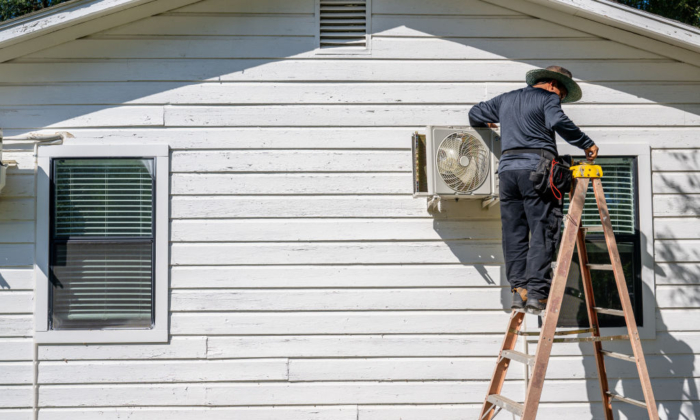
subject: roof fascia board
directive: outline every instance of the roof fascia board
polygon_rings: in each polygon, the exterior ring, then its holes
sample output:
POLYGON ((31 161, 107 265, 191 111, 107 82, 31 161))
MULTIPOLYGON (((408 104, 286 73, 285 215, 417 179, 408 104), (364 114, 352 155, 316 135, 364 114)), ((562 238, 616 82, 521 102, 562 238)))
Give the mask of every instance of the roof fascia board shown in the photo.
POLYGON ((677 21, 659 16, 627 6, 605 0, 527 0, 531 2, 546 5, 550 5, 571 14, 611 25, 678 46, 700 51, 700 29, 677 21))
POLYGON ((37 13, 11 20, 0 26, 0 48, 37 36, 100 17, 106 14, 115 12, 150 2, 155 0, 90 0, 86 1, 69 2, 47 10, 43 13, 37 13))
POLYGON ((83 6, 90 4, 102 3, 102 6, 112 5, 108 8, 101 8, 99 13, 94 9, 89 13, 81 12, 79 18, 76 14, 71 18, 63 13, 78 13, 77 9, 68 10, 60 9, 56 15, 44 16, 34 16, 41 19, 22 22, 17 26, 11 26, 5 29, 0 25, 0 62, 4 62, 102 31, 197 2, 202 0, 101 0, 79 3, 83 6), (24 28, 32 33, 27 35, 18 35, 18 28, 24 28), (7 36, 6 32, 14 34, 14 36, 7 36), (38 26, 32 30, 31 26, 38 26))
POLYGON ((552 6, 548 0, 484 0, 483 1, 528 15, 575 29, 599 37, 608 39, 636 48, 654 53, 658 55, 700 67, 700 54, 696 50, 673 45, 666 41, 660 41, 653 38, 615 27, 608 23, 603 23, 592 20, 580 15, 576 16, 570 13, 564 12, 552 6), (539 5, 539 1, 543 1, 547 5, 539 5))

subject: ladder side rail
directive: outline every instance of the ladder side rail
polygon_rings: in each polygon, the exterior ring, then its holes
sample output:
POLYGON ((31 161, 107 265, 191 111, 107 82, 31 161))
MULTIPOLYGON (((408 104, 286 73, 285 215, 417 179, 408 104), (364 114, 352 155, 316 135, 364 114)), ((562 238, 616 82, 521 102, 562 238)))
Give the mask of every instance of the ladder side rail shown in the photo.
POLYGON ((498 360, 492 376, 488 391, 484 400, 484 404, 481 409, 480 419, 491 420, 496 414, 491 408, 492 404, 488 400, 489 396, 493 394, 500 394, 503 387, 510 364, 510 359, 501 356, 504 350, 511 350, 515 349, 515 345, 518 341, 518 334, 525 318, 525 314, 522 312, 513 311, 510 316, 510 320, 506 331, 506 335, 501 346, 501 350, 498 354, 498 360))
POLYGON ((479 418, 485 420, 491 420, 497 413, 491 410, 493 404, 487 400, 491 394, 500 394, 504 383, 511 360, 502 356, 503 351, 508 350, 514 350, 518 337, 518 333, 522 325, 525 316, 524 312, 512 311, 506 334, 499 353, 499 359, 497 362, 479 418))
MULTIPOLYGON (((598 318, 595 309, 595 301, 590 270, 588 267, 588 257, 585 242, 585 234, 583 230, 579 230, 577 238, 577 247, 578 251, 581 275, 590 329, 594 330, 590 333, 594 337, 600 337, 600 330, 598 318)), ((593 341, 594 351, 604 411, 606 420, 614 420, 610 395, 608 394, 609 388, 604 358, 602 351, 602 345, 600 341, 593 341)))
POLYGON ((603 227, 606 241, 613 267, 613 271, 621 301, 631 345, 635 358, 645 400, 649 416, 651 420, 659 420, 657 407, 652 388, 635 318, 619 254, 601 181, 600 179, 593 179, 593 188, 603 227))
POLYGON ((577 180, 567 215, 561 244, 542 328, 535 357, 535 365, 527 391, 525 399, 522 420, 535 420, 542 392, 547 368, 565 289, 578 233, 580 229, 580 222, 587 189, 590 180, 586 177, 577 180))

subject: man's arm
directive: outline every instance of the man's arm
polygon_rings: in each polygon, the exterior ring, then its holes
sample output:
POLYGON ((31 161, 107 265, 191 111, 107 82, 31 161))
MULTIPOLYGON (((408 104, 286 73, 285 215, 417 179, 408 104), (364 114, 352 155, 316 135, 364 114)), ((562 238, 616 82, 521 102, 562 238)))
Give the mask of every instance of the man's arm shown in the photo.
POLYGON ((546 101, 544 106, 545 120, 547 127, 552 129, 562 137, 566 141, 574 146, 584 149, 588 160, 593 160, 597 157, 598 149, 593 140, 580 130, 566 115, 562 110, 559 98, 555 95, 551 95, 546 101))
POLYGON ((469 119, 471 127, 480 127, 493 126, 489 123, 499 123, 499 113, 503 94, 491 99, 492 100, 485 101, 473 106, 469 113, 469 119))

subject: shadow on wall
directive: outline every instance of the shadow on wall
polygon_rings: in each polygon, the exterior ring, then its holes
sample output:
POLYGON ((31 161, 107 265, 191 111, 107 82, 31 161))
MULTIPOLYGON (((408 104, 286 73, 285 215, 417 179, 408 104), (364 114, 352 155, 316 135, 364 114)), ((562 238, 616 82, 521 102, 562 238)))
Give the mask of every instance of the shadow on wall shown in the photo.
MULTIPOLYGON (((657 281, 661 280, 665 284, 671 284, 679 286, 668 289, 668 298, 673 301, 675 306, 687 308, 700 306, 700 293, 691 293, 697 290, 682 286, 698 285, 700 275, 700 265, 691 262, 700 261, 700 248, 690 241, 698 239, 698 233, 693 231, 690 220, 677 218, 678 219, 660 219, 656 221, 655 248, 656 261, 660 263, 655 266, 657 281)), ((700 216, 700 206, 695 195, 689 195, 687 191, 700 189, 700 177, 696 174, 680 173, 681 177, 669 172, 657 172, 655 190, 662 190, 664 199, 671 202, 670 215, 674 216, 695 217, 700 216)), ((673 157, 677 162, 677 168, 696 170, 700 165, 697 155, 674 153, 673 157)))
MULTIPOLYGON (((686 104, 695 102, 700 88, 691 82, 700 81, 700 69, 562 26, 511 12, 489 17, 458 15, 471 10, 447 11, 437 19, 428 3, 411 15, 389 14, 378 0, 374 5, 372 55, 352 56, 316 55, 313 18, 294 16, 279 25, 260 25, 253 36, 244 36, 226 19, 191 19, 186 24, 161 29, 163 36, 147 35, 148 19, 29 55, 29 59, 52 63, 48 66, 21 59, 0 65, 3 75, 15 86, 3 86, 0 102, 0 125, 13 134, 46 128, 101 127, 117 126, 134 127, 192 126, 288 126, 302 123, 282 114, 273 118, 261 104, 361 105, 365 108, 350 112, 350 119, 318 109, 318 125, 381 125, 381 114, 367 107, 372 104, 410 106, 419 103, 454 105, 454 110, 440 114, 440 123, 467 124, 464 106, 523 86, 526 71, 556 63, 570 69, 578 79, 584 80, 584 100, 593 104, 620 104, 614 114, 604 105, 573 105, 568 109, 579 124, 602 126, 648 125, 685 125, 700 120, 700 106, 686 104), (407 82, 422 84, 420 99, 405 93, 414 88, 392 90, 385 95, 353 95, 353 89, 340 89, 327 82, 344 83, 407 82), (293 86, 251 86, 241 82, 319 82, 299 90, 293 86), (473 89, 463 84, 472 82, 480 84, 473 89), (216 109, 220 105, 237 106, 229 109, 216 109)), ((406 114, 411 126, 437 124, 434 106, 425 106, 406 114)), ((261 16, 251 15, 248 31, 261 16)))
POLYGON ((3 276, 1 272, 0 274, 0 289, 11 289, 10 285, 3 276))
MULTIPOLYGON (((700 69, 546 21, 522 15, 489 5, 489 18, 465 15, 474 11, 458 2, 444 2, 437 10, 435 2, 412 2, 405 10, 391 11, 383 1, 374 1, 372 54, 351 56, 316 55, 313 10, 302 10, 280 20, 278 25, 261 24, 266 17, 250 14, 242 27, 237 16, 190 19, 185 24, 158 26, 161 35, 148 34, 154 21, 147 19, 62 45, 0 65, 6 85, 0 88, 0 124, 9 136, 46 128, 125 127, 125 132, 104 132, 81 140, 128 141, 149 139, 132 133, 135 129, 172 127, 309 126, 307 115, 313 116, 312 126, 392 126, 405 131, 408 147, 411 127, 434 124, 467 124, 468 105, 523 86, 526 71, 559 63, 583 81, 584 102, 566 107, 575 122, 589 127, 648 126, 650 135, 662 130, 656 127, 700 124, 700 105, 694 105, 700 92, 700 69), (401 115, 388 124, 385 114, 401 115), (292 108, 304 103, 304 113, 292 108)), ((499 285, 503 309, 507 310, 511 298, 504 275, 495 276, 493 266, 503 273, 499 229, 490 224, 484 232, 453 234, 453 226, 436 217, 435 229, 461 264, 473 267, 481 278, 474 287, 499 285)), ((459 202, 455 214, 481 217, 486 213, 475 205, 459 202)), ((700 209, 689 200, 685 211, 697 215, 700 209)), ((613 131, 605 135, 608 141, 624 135, 613 131)), ((492 209, 484 219, 498 218, 497 209, 492 209)), ((482 220, 467 223, 480 229, 482 220)))
MULTIPOLYGON (((498 289, 501 305, 504 311, 510 312, 511 298, 510 288, 507 281, 503 261, 501 242, 501 231, 500 212, 498 206, 487 209, 482 209, 481 200, 460 199, 459 201, 449 200, 443 200, 441 204, 442 212, 434 212, 433 228, 448 247, 459 263, 474 270, 464 270, 465 275, 463 286, 472 287, 476 290, 491 290, 498 289)), ((464 309, 485 309, 484 307, 464 309)), ((489 302, 496 302, 490 298, 489 302)))
MULTIPOLYGON (((661 314, 657 311, 656 323, 657 333, 656 340, 643 340, 643 347, 660 417, 667 420, 697 420, 700 412, 700 405, 695 367, 695 356, 692 346, 682 340, 682 334, 668 332, 669 328, 665 323, 661 314)), ((605 358, 609 388, 612 392, 631 398, 644 401, 638 374, 634 363, 611 358, 605 358)), ((588 399, 591 403, 591 414, 593 418, 604 418, 596 364, 593 356, 593 347, 591 343, 580 343, 579 348, 584 357, 583 361, 588 399)), ((614 418, 630 420, 648 418, 646 410, 626 403, 614 402, 613 407, 614 418)), ((602 344, 604 349, 625 354, 632 354, 630 345, 625 340, 602 344)), ((651 293, 644 284, 645 292, 651 293)), ((600 333, 606 335, 605 330, 600 333)))

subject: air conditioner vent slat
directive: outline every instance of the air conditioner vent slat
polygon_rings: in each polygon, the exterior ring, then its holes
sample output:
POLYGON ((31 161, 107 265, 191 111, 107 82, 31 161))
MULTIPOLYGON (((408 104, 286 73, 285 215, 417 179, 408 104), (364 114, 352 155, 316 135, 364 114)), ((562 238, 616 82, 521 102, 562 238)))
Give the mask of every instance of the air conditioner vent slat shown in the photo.
POLYGON ((346 0, 320 0, 320 21, 319 30, 320 44, 321 48, 356 47, 367 47, 367 0, 361 0, 350 1, 346 0))

